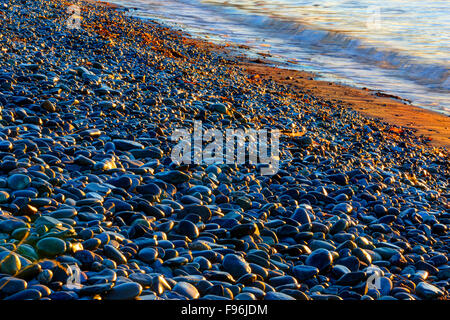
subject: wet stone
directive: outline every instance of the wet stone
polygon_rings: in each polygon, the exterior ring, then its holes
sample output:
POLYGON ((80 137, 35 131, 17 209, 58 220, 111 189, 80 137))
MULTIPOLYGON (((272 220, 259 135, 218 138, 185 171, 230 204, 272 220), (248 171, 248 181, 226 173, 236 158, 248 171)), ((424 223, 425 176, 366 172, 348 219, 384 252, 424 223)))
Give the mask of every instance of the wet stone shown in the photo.
POLYGON ((339 285, 350 286, 356 285, 367 278, 366 272, 358 271, 356 272, 352 272, 346 273, 339 278, 336 283, 339 285))
POLYGON ((254 224, 242 224, 234 227, 230 230, 230 236, 232 237, 239 238, 247 235, 251 235, 255 233, 257 230, 257 226, 254 224))
POLYGON ((191 284, 187 282, 178 282, 173 288, 172 290, 188 298, 189 299, 198 299, 200 295, 199 294, 198 290, 191 284))
POLYGON ((22 291, 21 291, 14 294, 4 299, 6 300, 39 300, 42 296, 41 292, 35 289, 27 289, 22 291))
POLYGON ((346 203, 340 203, 336 205, 335 205, 332 210, 332 213, 336 213, 340 212, 347 213, 347 214, 351 212, 353 209, 353 208, 350 204, 346 203))
POLYGON ((431 284, 425 282, 420 282, 417 286, 416 288, 416 292, 421 298, 426 299, 434 299, 440 297, 444 295, 444 292, 435 286, 431 284))
POLYGON ((143 249, 139 251, 139 258, 143 261, 147 263, 151 263, 155 261, 158 256, 158 251, 152 248, 143 248, 143 249))
POLYGON ((4 296, 8 296, 24 290, 27 288, 27 282, 24 280, 12 277, 2 277, 4 278, 0 278, 0 295, 4 296))
POLYGON ((5 151, 3 152, 11 151, 13 148, 13 144, 9 141, 2 140, 1 142, 0 140, 0 151, 5 151))
POLYGON ((153 281, 152 277, 150 275, 139 273, 132 273, 128 278, 133 281, 143 286, 143 287, 147 287, 152 285, 153 281))
POLYGON ((14 190, 21 190, 27 188, 31 183, 31 178, 26 175, 22 174, 14 174, 9 177, 7 181, 8 183, 8 187, 14 190))
POLYGON ((80 290, 79 294, 81 295, 79 296, 93 296, 98 294, 102 295, 110 291, 114 285, 113 283, 102 283, 104 284, 87 285, 83 286, 80 290))
POLYGON ((202 219, 202 221, 207 221, 211 218, 212 214, 210 209, 206 206, 202 205, 185 205, 183 209, 179 214, 181 218, 182 218, 190 214, 194 214, 199 215, 202 219))
POLYGON ((127 262, 127 260, 123 253, 111 245, 105 245, 104 248, 105 255, 114 261, 118 264, 126 264, 127 262))
POLYGON ((333 175, 328 175, 327 178, 332 181, 339 185, 344 186, 348 184, 348 177, 344 174, 335 174, 333 175))
POLYGON ((302 224, 307 224, 311 223, 311 220, 307 211, 303 208, 297 208, 291 217, 291 219, 295 220, 302 224))
POLYGON ((177 232, 190 238, 190 239, 194 239, 198 237, 199 235, 199 231, 196 225, 190 221, 186 220, 181 220, 177 227, 177 232))
POLYGON ((22 265, 21 261, 19 257, 16 253, 7 251, 3 251, 1 252, 0 253, 0 272, 3 273, 12 275, 16 275, 19 270, 20 270, 22 265))
POLYGON ((300 265, 293 267, 293 273, 298 280, 302 281, 310 279, 319 274, 319 270, 317 267, 305 265, 300 265))
POLYGON ((114 139, 113 142, 115 146, 116 149, 119 150, 128 151, 134 149, 144 149, 144 146, 140 143, 134 141, 128 140, 118 139, 114 139))
POLYGON ((160 159, 162 158, 164 154, 162 150, 156 147, 148 147, 150 148, 140 149, 134 149, 130 150, 130 153, 132 153, 136 159, 148 158, 155 159, 160 159))
POLYGON ((43 109, 49 112, 54 112, 56 111, 56 107, 55 106, 51 101, 47 100, 46 100, 42 102, 40 106, 43 109))
POLYGON ((173 171, 168 171, 160 172, 156 173, 155 176, 156 177, 166 182, 174 184, 178 184, 189 181, 190 179, 189 175, 183 172, 176 170, 171 170, 173 171))
POLYGON ((292 296, 285 294, 281 292, 276 292, 270 291, 272 292, 269 292, 265 295, 264 300, 296 300, 292 296))

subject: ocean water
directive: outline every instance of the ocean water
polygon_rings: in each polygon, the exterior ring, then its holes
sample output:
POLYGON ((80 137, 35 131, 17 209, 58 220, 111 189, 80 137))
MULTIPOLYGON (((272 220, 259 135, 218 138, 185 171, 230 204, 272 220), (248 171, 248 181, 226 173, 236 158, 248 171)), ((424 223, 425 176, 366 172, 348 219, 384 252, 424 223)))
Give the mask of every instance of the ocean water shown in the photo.
POLYGON ((185 30, 195 36, 221 43, 234 43, 249 46, 249 55, 268 54, 275 62, 282 62, 285 67, 314 72, 322 79, 377 90, 407 99, 414 105, 450 115, 450 1, 388 0, 331 1, 287 0, 131 0, 116 1, 111 2, 134 8, 131 14, 160 21, 168 25, 185 30))

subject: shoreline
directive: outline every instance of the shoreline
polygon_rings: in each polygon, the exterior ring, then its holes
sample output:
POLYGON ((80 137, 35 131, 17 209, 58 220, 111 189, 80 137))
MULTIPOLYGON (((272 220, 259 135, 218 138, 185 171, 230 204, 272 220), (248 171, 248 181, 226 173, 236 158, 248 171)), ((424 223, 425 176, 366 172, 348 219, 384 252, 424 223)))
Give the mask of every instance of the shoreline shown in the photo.
MULTIPOLYGON (((405 99, 387 94, 380 90, 361 88, 329 81, 315 79, 316 75, 306 71, 285 68, 274 66, 272 61, 263 57, 256 59, 250 59, 245 56, 237 56, 234 52, 229 58, 235 61, 236 66, 241 68, 251 76, 255 76, 294 87, 298 92, 312 95, 331 102, 343 104, 349 108, 371 118, 379 119, 393 125, 405 128, 414 131, 417 136, 423 137, 424 142, 436 147, 443 147, 450 151, 450 117, 439 112, 408 104, 405 99)), ((182 34, 191 45, 221 52, 228 51, 228 46, 214 43, 205 39, 193 38, 188 31, 182 30, 182 34)), ((98 4, 120 9, 130 8, 107 2, 97 2, 98 4)), ((230 46, 243 47, 230 42, 230 46)), ((156 22, 150 19, 150 23, 156 22)))

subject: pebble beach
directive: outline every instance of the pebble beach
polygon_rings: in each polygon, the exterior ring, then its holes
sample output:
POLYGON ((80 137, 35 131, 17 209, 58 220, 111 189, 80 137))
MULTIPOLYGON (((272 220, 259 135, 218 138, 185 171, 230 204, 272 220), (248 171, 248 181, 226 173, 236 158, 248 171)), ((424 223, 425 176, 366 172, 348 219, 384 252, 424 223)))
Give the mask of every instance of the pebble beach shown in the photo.
POLYGON ((446 144, 432 145, 427 137, 415 133, 413 129, 366 116, 345 104, 299 90, 290 84, 248 73, 226 50, 217 50, 178 31, 157 23, 132 17, 122 7, 90 1, 78 1, 81 19, 79 28, 68 28, 68 7, 75 3, 57 0, 0 0, 0 300, 424 300, 446 300, 450 298, 449 229, 450 220, 449 155, 446 144), (206 164, 180 164, 171 160, 172 134, 177 128, 192 128, 195 120, 223 132, 232 128, 281 130, 279 171, 272 175, 260 175, 260 165, 206 164))

